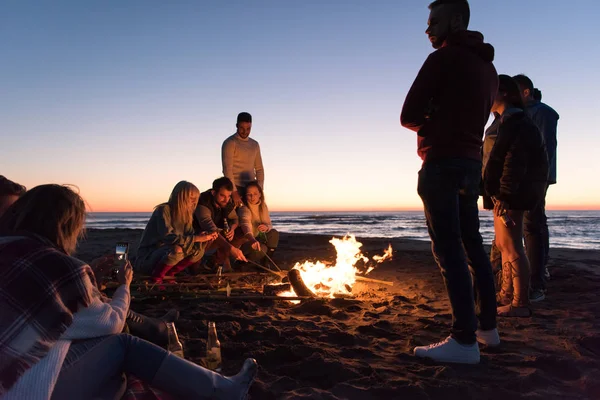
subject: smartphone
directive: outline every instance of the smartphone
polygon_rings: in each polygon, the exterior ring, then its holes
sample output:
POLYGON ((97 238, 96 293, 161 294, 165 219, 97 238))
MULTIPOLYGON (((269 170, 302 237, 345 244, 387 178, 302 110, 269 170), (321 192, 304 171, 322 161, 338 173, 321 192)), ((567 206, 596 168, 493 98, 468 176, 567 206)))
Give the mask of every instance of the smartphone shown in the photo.
POLYGON ((118 273, 125 265, 127 261, 128 257, 129 243, 125 242, 117 242, 115 250, 115 259, 114 274, 118 273))

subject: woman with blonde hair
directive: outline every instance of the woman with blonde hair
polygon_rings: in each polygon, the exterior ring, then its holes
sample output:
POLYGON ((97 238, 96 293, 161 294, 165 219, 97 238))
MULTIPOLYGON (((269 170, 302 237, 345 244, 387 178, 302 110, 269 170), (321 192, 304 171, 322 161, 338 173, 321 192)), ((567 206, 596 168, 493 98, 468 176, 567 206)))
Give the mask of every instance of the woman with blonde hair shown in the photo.
POLYGON ((41 185, 32 189, 19 198, 0 219, 0 298, 0 396, 3 400, 22 399, 65 399, 120 398, 125 388, 122 373, 127 372, 178 398, 203 398, 238 399, 245 398, 258 368, 254 359, 246 359, 240 373, 232 377, 226 377, 203 368, 171 353, 151 343, 121 332, 124 326, 130 302, 130 284, 134 273, 128 263, 118 274, 119 286, 110 300, 104 297, 97 288, 94 274, 90 266, 71 256, 84 229, 85 215, 85 204, 82 198, 69 187, 57 185, 41 185))
POLYGON ((217 233, 207 233, 195 234, 193 226, 193 213, 196 208, 200 193, 197 187, 188 181, 180 181, 173 189, 168 202, 157 205, 143 233, 137 254, 135 265, 136 270, 152 275, 152 279, 156 282, 161 283, 165 276, 172 276, 182 271, 189 266, 200 261, 208 244, 217 237, 217 233))
POLYGON ((277 248, 279 240, 279 232, 273 228, 268 207, 265 201, 264 193, 260 185, 255 180, 246 185, 243 201, 244 207, 238 208, 238 215, 240 219, 240 228, 243 235, 242 240, 247 240, 241 248, 246 257, 256 262, 264 262, 269 259, 265 255, 271 258, 277 248))

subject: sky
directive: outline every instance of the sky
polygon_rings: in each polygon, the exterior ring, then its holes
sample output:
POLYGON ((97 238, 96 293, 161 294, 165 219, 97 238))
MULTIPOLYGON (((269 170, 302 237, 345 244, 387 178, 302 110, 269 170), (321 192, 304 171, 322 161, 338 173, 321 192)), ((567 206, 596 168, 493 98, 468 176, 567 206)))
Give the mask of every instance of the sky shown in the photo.
MULTIPOLYGON (((416 134, 399 126, 399 115, 406 94, 426 56, 433 51, 425 33, 429 1, 366 0, 164 1, 149 0, 65 1, 5 0, 0 18, 0 136, 0 174, 29 187, 45 183, 75 184, 92 211, 148 211, 166 200, 175 184, 182 179, 192 182, 202 191, 209 189, 213 180, 222 175, 220 154, 223 140, 234 133, 236 115, 243 110, 253 114, 252 137, 260 142, 265 171, 265 193, 270 210, 394 210, 423 208, 415 189, 421 161, 416 154, 416 134)), ((563 1, 531 0, 471 0, 471 29, 481 31, 496 50, 495 65, 500 74, 527 73, 543 94, 543 100, 559 112, 558 141, 558 184, 551 187, 546 200, 550 209, 600 209, 599 159, 600 91, 597 20, 600 4, 594 0, 563 1)))

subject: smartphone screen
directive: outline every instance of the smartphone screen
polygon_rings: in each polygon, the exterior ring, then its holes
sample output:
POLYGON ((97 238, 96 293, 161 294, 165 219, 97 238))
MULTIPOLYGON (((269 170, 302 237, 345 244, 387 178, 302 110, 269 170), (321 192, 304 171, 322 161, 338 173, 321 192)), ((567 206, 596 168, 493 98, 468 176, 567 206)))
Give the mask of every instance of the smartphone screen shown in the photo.
POLYGON ((117 261, 123 261, 123 262, 127 260, 128 251, 129 243, 120 242, 116 244, 116 250, 115 252, 117 261))
POLYGON ((116 245, 115 254, 114 269, 114 273, 118 273, 119 270, 125 265, 127 261, 128 253, 129 243, 123 242, 118 242, 116 245))

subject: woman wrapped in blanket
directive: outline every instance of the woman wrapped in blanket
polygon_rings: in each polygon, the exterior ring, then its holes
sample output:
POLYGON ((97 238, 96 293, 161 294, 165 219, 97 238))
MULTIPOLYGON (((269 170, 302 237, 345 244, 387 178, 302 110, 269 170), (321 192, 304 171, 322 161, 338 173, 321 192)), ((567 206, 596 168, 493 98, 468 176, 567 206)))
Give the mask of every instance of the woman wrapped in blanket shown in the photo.
POLYGON ((110 300, 104 297, 97 288, 94 274, 89 265, 71 256, 84 229, 85 204, 81 197, 67 186, 43 185, 30 190, 17 200, 0 220, 0 300, 0 399, 51 399, 120 398, 124 390, 123 372, 127 372, 179 398, 245 398, 258 368, 254 359, 247 359, 238 375, 226 377, 208 370, 174 355, 151 343, 121 332, 125 323, 130 301, 129 287, 133 274, 130 264, 122 269, 118 278, 121 284, 110 300))
POLYGON ((168 202, 158 205, 155 209, 143 233, 137 254, 135 264, 136 270, 152 275, 152 280, 158 283, 162 282, 165 276, 173 276, 201 260, 207 246, 217 237, 218 233, 207 233, 195 234, 193 226, 193 213, 197 205, 200 193, 197 187, 187 181, 180 181, 173 189, 168 202))
POLYGON ((494 210, 495 243, 501 252, 502 262, 502 277, 501 290, 497 297, 499 305, 498 314, 502 316, 529 316, 531 312, 529 305, 529 289, 530 273, 529 262, 525 254, 523 244, 523 217, 525 211, 533 209, 544 197, 547 184, 548 160, 543 138, 539 130, 524 112, 524 106, 518 85, 512 78, 506 75, 499 75, 499 91, 491 109, 497 118, 486 132, 483 148, 483 164, 484 208, 494 210), (506 223, 506 216, 515 223, 506 223))
POLYGON ((257 182, 253 181, 248 184, 245 189, 245 194, 243 198, 244 207, 238 208, 238 216, 240 219, 240 227, 243 237, 246 241, 241 248, 245 256, 249 259, 256 262, 266 262, 267 259, 266 254, 270 259, 277 248, 279 240, 279 234, 277 230, 273 229, 268 208, 265 199, 263 190, 257 182))

